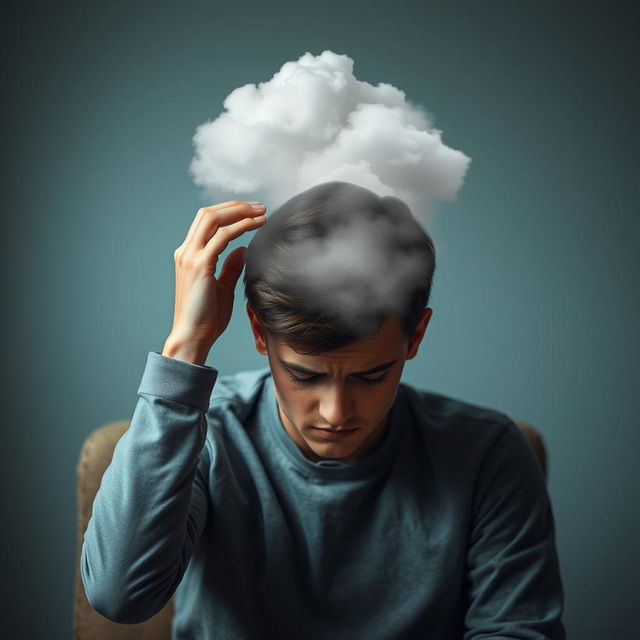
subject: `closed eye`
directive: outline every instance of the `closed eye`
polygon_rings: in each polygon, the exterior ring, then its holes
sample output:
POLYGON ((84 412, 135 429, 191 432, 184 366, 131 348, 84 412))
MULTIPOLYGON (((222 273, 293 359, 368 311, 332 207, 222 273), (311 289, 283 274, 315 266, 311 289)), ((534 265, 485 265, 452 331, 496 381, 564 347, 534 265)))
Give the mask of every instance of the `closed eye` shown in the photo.
MULTIPOLYGON (((287 369, 288 376, 294 383, 304 385, 309 385, 316 382, 320 376, 301 377, 295 375, 288 370, 287 369)), ((380 384, 386 380, 388 376, 388 372, 386 372, 382 375, 377 377, 355 376, 358 380, 368 385, 380 384)))

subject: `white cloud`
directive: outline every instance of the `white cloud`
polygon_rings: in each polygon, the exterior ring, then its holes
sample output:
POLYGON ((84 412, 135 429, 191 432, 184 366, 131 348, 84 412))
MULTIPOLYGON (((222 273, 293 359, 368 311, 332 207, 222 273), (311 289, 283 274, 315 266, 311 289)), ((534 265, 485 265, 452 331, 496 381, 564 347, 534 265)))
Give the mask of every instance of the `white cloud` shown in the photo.
POLYGON ((351 182, 371 190, 381 196, 392 195, 402 199, 421 222, 426 222, 433 211, 434 201, 455 201, 471 159, 460 151, 446 146, 441 139, 442 131, 433 127, 432 118, 422 106, 408 102, 403 91, 385 82, 375 86, 354 77, 352 58, 326 50, 316 57, 308 52, 295 61, 288 61, 266 82, 247 84, 232 91, 223 102, 225 110, 213 120, 199 126, 194 136, 195 155, 189 168, 196 184, 203 187, 207 198, 217 202, 229 199, 260 200, 272 211, 295 194, 320 183, 334 180, 351 182))

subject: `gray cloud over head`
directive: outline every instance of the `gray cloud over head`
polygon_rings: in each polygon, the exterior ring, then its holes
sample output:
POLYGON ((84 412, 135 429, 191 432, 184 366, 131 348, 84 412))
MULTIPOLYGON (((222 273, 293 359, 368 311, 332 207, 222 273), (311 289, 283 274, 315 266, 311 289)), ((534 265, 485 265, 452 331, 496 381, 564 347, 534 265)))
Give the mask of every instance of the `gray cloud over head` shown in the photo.
POLYGON ((326 50, 316 57, 307 51, 296 61, 287 61, 268 81, 236 87, 224 100, 225 111, 197 128, 193 141, 196 151, 189 168, 195 183, 203 187, 208 198, 226 198, 258 199, 272 207, 278 206, 294 194, 323 182, 346 181, 370 189, 380 196, 395 196, 406 202, 419 220, 427 221, 437 200, 453 201, 463 181, 471 159, 463 153, 446 146, 441 139, 442 131, 433 127, 432 118, 423 107, 407 101, 403 91, 385 82, 375 86, 354 77, 352 58, 326 50))
POLYGON ((404 202, 392 196, 380 197, 370 190, 344 181, 333 181, 315 186, 293 197, 276 210, 251 241, 247 255, 245 281, 263 280, 270 289, 292 294, 309 315, 320 314, 345 330, 362 336, 371 335, 377 328, 381 319, 392 313, 404 315, 408 301, 417 289, 424 289, 430 280, 435 264, 434 250, 430 238, 404 202))
POLYGON ((425 272, 426 255, 418 251, 408 251, 402 254, 390 249, 387 235, 374 227, 366 227, 362 224, 353 224, 322 241, 309 240, 301 243, 292 272, 300 285, 307 291, 308 297, 327 317, 339 320, 345 325, 350 325, 363 334, 370 334, 376 327, 375 318, 379 314, 401 313, 408 296, 416 286, 417 275, 425 272))

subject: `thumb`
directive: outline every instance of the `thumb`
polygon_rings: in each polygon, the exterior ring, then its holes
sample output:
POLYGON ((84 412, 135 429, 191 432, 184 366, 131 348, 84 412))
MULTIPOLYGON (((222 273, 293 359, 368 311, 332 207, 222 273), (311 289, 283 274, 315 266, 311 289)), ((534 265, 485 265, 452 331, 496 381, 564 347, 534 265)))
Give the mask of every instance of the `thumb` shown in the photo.
POLYGON ((238 247, 229 253, 223 264, 218 281, 226 287, 232 292, 235 290, 236 284, 241 274, 245 263, 246 247, 238 247))

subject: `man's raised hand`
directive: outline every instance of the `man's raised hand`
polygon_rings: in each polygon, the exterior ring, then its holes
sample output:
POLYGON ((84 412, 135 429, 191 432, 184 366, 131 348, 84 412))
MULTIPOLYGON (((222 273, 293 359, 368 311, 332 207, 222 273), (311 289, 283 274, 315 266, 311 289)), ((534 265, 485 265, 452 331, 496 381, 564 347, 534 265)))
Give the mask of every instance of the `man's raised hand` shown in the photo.
POLYGON ((246 232, 260 227, 266 221, 264 204, 230 201, 199 209, 183 243, 174 251, 175 273, 175 300, 173 326, 164 346, 162 355, 188 361, 200 365, 204 364, 210 348, 227 327, 231 317, 235 287, 244 266, 246 247, 238 247, 227 256, 217 277, 216 270, 219 257, 231 241, 246 232))

